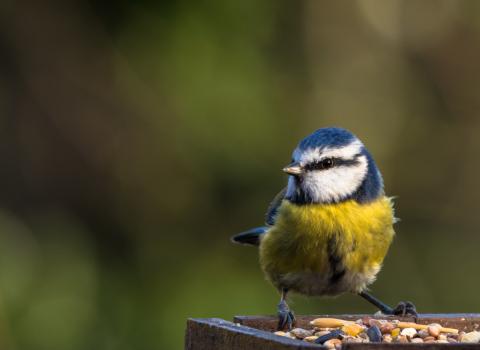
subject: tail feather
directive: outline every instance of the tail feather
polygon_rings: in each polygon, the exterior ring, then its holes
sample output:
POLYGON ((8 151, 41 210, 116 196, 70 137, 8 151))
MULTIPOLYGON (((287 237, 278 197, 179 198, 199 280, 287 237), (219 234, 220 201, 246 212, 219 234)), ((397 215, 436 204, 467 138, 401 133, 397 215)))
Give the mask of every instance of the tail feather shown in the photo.
POLYGON ((248 245, 259 246, 261 237, 268 229, 268 227, 256 227, 236 235, 231 238, 232 242, 242 244, 248 245))

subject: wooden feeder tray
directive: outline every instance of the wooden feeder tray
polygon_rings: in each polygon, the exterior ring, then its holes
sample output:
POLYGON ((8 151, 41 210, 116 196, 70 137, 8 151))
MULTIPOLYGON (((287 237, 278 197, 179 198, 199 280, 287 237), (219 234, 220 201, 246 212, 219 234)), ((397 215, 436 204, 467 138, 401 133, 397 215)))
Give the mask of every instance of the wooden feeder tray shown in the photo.
MULTIPOLYGON (((185 350, 252 350, 256 349, 269 350, 294 350, 327 348, 324 346, 286 337, 278 336, 272 333, 276 330, 277 318, 265 316, 236 316, 232 322, 217 318, 188 319, 185 340, 185 350)), ((422 314, 415 320, 410 317, 403 318, 387 316, 375 317, 371 315, 358 314, 360 315, 333 315, 297 316, 296 326, 303 328, 310 328, 309 322, 315 318, 324 317, 330 317, 348 320, 355 320, 365 317, 384 319, 399 320, 424 324, 438 323, 445 327, 454 328, 467 332, 480 329, 480 314, 422 314)), ((386 349, 390 350, 405 349, 411 350, 419 348, 424 350, 443 349, 468 350, 480 349, 480 344, 456 343, 451 344, 433 343, 346 343, 342 345, 342 350, 373 350, 386 349)))

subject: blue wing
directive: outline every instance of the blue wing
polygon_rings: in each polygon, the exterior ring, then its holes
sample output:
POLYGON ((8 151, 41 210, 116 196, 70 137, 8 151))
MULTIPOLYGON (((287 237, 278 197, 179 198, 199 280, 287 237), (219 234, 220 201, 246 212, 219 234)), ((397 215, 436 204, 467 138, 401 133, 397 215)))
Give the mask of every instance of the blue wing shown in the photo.
POLYGON ((238 234, 232 237, 232 242, 237 243, 249 245, 258 246, 260 243, 260 238, 268 229, 268 227, 257 227, 238 234))
POLYGON ((265 219, 266 224, 270 226, 275 224, 275 219, 279 208, 282 202, 285 197, 287 188, 286 187, 280 191, 274 198, 268 207, 265 219))

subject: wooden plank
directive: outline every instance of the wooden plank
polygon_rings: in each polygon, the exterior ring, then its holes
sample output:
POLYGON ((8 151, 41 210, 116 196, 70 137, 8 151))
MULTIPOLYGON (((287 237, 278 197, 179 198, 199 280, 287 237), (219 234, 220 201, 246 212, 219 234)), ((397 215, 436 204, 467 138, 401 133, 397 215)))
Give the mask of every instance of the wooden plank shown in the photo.
POLYGON ((185 350, 254 350, 258 349, 271 350, 296 350, 319 349, 319 346, 302 341, 274 335, 272 333, 240 325, 217 318, 212 318, 208 319, 188 319, 185 340, 185 350))

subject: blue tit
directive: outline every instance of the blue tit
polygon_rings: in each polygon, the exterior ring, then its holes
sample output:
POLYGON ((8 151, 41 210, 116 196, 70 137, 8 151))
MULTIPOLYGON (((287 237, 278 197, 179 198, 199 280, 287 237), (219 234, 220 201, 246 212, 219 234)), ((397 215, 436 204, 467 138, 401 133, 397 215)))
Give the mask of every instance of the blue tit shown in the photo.
POLYGON ((290 291, 309 296, 333 296, 348 292, 358 294, 373 304, 385 314, 416 315, 415 306, 410 302, 401 302, 393 309, 366 291, 367 287, 374 282, 394 236, 393 225, 395 221, 392 199, 385 195, 382 177, 371 155, 361 141, 349 131, 341 128, 321 128, 302 140, 293 152, 292 162, 282 170, 289 175, 286 187, 275 197, 266 214, 266 225, 249 230, 233 237, 234 242, 259 247, 260 265, 266 277, 281 293, 281 299, 278 305, 279 329, 291 328, 295 321, 294 315, 286 303, 286 295, 290 291))

